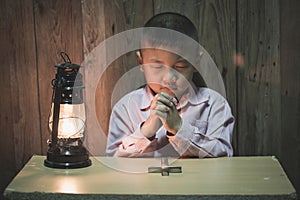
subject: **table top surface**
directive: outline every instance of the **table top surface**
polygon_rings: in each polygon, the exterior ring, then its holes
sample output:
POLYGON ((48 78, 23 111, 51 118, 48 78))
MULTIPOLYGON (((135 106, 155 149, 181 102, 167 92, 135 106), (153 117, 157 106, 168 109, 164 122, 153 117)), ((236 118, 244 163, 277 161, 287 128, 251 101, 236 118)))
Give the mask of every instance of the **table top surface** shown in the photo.
POLYGON ((122 158, 100 157, 92 157, 92 166, 86 168, 76 169, 54 169, 45 167, 43 164, 45 156, 33 156, 30 160, 5 190, 4 194, 8 195, 13 192, 24 193, 40 192, 45 193, 82 194, 134 194, 138 195, 145 194, 149 195, 153 194, 166 195, 255 195, 295 195, 295 190, 286 175, 277 159, 271 156, 263 157, 229 157, 202 159, 180 159, 169 162, 171 166, 182 166, 182 173, 172 173, 168 176, 163 176, 159 173, 147 173, 148 167, 153 166, 160 166, 161 159, 157 158, 122 158))

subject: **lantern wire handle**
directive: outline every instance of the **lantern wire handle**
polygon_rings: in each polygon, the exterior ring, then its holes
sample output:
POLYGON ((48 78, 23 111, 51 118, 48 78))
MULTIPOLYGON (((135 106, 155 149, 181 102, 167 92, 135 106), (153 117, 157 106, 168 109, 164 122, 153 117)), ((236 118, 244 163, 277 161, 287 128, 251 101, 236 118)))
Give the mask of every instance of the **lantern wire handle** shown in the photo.
POLYGON ((64 62, 68 62, 71 63, 71 61, 67 53, 63 52, 60 53, 60 54, 62 58, 64 61, 64 62))

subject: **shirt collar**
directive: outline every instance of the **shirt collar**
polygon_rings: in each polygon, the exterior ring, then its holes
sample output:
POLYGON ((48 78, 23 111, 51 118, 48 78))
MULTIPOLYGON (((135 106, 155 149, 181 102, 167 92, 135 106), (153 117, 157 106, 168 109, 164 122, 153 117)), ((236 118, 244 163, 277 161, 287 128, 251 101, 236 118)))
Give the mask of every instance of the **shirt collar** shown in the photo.
POLYGON ((208 88, 197 88, 195 89, 191 87, 189 87, 187 92, 182 96, 179 102, 178 106, 181 108, 185 107, 188 104, 194 105, 198 105, 202 103, 207 102, 209 99, 209 93, 207 89, 208 88))
MULTIPOLYGON (((209 90, 206 89, 208 88, 200 88, 194 89, 193 87, 189 87, 187 92, 182 96, 177 107, 177 108, 181 108, 185 107, 188 103, 192 105, 198 105, 202 103, 207 102, 209 99, 209 90)), ((142 111, 146 111, 150 108, 151 102, 155 94, 150 88, 148 85, 146 85, 143 90, 145 95, 143 95, 141 102, 140 110, 142 111)))

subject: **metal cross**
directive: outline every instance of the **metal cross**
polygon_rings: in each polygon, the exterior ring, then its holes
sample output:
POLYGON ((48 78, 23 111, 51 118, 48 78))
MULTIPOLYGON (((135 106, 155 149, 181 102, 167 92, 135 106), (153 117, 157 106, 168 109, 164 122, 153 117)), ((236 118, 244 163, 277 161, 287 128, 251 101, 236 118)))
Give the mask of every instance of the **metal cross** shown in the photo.
POLYGON ((161 160, 161 167, 149 167, 148 169, 148 173, 161 173, 162 176, 169 176, 169 173, 182 173, 182 169, 181 166, 169 166, 168 162, 168 158, 166 157, 162 157, 161 160))

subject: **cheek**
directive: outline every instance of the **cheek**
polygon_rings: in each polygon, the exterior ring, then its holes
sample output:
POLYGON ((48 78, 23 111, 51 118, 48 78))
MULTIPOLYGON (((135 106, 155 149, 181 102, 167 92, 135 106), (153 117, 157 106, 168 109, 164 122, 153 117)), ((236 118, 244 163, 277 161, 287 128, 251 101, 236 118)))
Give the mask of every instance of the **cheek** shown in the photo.
POLYGON ((188 82, 192 81, 193 75, 193 71, 187 71, 189 72, 180 73, 179 78, 178 79, 182 82, 188 82))
POLYGON ((146 67, 144 70, 144 75, 147 81, 152 82, 160 82, 160 81, 162 78, 162 73, 154 73, 156 72, 152 70, 148 70, 146 67))

